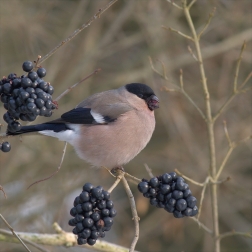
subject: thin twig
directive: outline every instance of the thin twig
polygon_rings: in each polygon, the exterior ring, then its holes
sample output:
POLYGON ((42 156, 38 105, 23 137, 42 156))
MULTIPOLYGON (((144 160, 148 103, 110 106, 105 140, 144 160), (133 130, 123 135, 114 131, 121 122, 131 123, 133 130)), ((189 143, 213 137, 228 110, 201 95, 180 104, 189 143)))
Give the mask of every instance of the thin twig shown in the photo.
MULTIPOLYGON (((183 79, 182 74, 184 73, 180 71, 180 87, 176 85, 178 89, 170 89, 166 87, 163 87, 163 91, 164 90, 168 92, 179 92, 183 94, 188 100, 197 110, 200 113, 201 117, 205 120, 203 121, 207 121, 207 119, 203 112, 202 111, 193 100, 184 89, 183 86, 183 79)), ((151 65, 152 69, 161 76, 163 77, 163 75, 156 70, 153 65, 151 65)))
POLYGON ((116 180, 113 184, 109 189, 108 191, 110 194, 119 183, 124 175, 125 174, 121 173, 117 176, 116 175, 116 180))
POLYGON ((29 249, 22 240, 16 233, 14 230, 7 221, 2 215, 1 213, 0 216, 0 217, 8 227, 9 229, 12 233, 20 242, 23 246, 28 252, 31 252, 29 249))
POLYGON ((200 183, 186 176, 177 169, 175 169, 175 172, 187 180, 196 185, 203 187, 204 185, 204 183, 200 183))
POLYGON ((200 218, 201 210, 202 210, 203 200, 205 195, 205 191, 207 186, 209 182, 209 176, 207 176, 206 180, 205 180, 203 188, 201 193, 201 197, 200 200, 198 213, 197 218, 198 219, 200 218))
POLYGON ((240 89, 242 89, 246 84, 252 76, 252 71, 251 71, 246 78, 239 88, 240 89))
POLYGON ((128 173, 126 173, 125 171, 124 176, 129 178, 137 183, 140 183, 142 180, 133 176, 128 173))
POLYGON ((144 165, 147 172, 151 178, 155 177, 152 172, 152 171, 146 163, 144 165))
POLYGON ((187 8, 188 8, 189 11, 190 9, 197 0, 192 0, 190 4, 189 4, 187 8))
POLYGON ((0 185, 0 191, 2 191, 4 195, 5 199, 7 199, 7 196, 4 190, 3 186, 0 185))
POLYGON ((234 149, 240 144, 252 138, 252 135, 245 138, 241 140, 236 142, 232 141, 231 141, 227 128, 226 121, 223 122, 224 126, 224 129, 226 137, 228 141, 229 147, 229 149, 222 162, 214 179, 214 181, 217 181, 221 174, 231 154, 234 149))
POLYGON ((61 161, 56 171, 49 176, 43 179, 36 181, 30 185, 29 185, 27 189, 28 189, 35 184, 45 181, 49 179, 58 173, 61 167, 65 156, 67 144, 67 142, 65 142, 65 146, 64 147, 62 156, 61 161))
POLYGON ((97 69, 87 76, 81 80, 65 90, 63 93, 58 96, 58 97, 54 100, 58 102, 62 97, 68 93, 74 88, 81 83, 85 81, 91 77, 92 76, 96 74, 100 71, 102 70, 99 68, 97 69))
POLYGON ((179 77, 180 82, 180 86, 181 90, 184 90, 184 86, 183 77, 183 71, 184 70, 180 69, 180 79, 179 77))
POLYGON ((166 80, 168 80, 167 76, 165 75, 164 75, 157 70, 156 69, 153 64, 153 62, 150 56, 147 58, 149 58, 150 64, 153 71, 166 80))
MULTIPOLYGON (((22 241, 23 241, 28 244, 34 247, 40 251, 44 252, 48 252, 50 251, 46 249, 31 241, 27 239, 23 238, 22 237, 22 241)), ((14 235, 10 232, 6 230, 2 229, 0 229, 0 234, 9 235, 7 236, 11 236, 14 235)))
POLYGON ((167 30, 170 31, 174 32, 184 37, 189 40, 194 41, 194 39, 190 36, 183 33, 177 30, 170 27, 166 28, 168 27, 162 26, 161 25, 162 28, 167 30))
POLYGON ((206 232, 212 235, 213 235, 213 231, 211 230, 202 223, 196 218, 194 217, 189 218, 193 220, 199 225, 199 227, 203 228, 206 232))
POLYGON ((164 61, 162 61, 158 59, 156 60, 162 64, 163 74, 164 78, 167 79, 168 79, 167 75, 166 74, 165 64, 162 62, 164 61))
POLYGON ((61 47, 71 40, 83 30, 88 27, 98 18, 108 9, 116 2, 119 0, 111 0, 109 3, 102 8, 100 8, 96 14, 78 29, 74 31, 71 35, 60 43, 53 49, 50 52, 40 59, 40 63, 44 62, 46 60, 52 55, 61 47))
POLYGON ((193 52, 190 46, 187 47, 189 52, 195 60, 197 63, 199 61, 197 57, 193 52))
POLYGON ((241 49, 239 57, 237 61, 235 72, 235 74, 233 86, 233 91, 232 93, 226 101, 221 107, 218 111, 213 118, 214 123, 215 122, 217 118, 221 115, 224 110, 238 93, 249 91, 247 90, 242 90, 242 89, 247 82, 251 77, 252 76, 252 72, 248 75, 244 82, 243 82, 239 88, 239 89, 237 88, 238 84, 238 78, 240 66, 242 58, 243 53, 246 47, 246 43, 244 40, 244 42, 241 49))
POLYGON ((218 239, 220 240, 227 237, 238 235, 236 236, 242 236, 248 238, 252 238, 252 236, 251 232, 242 232, 230 231, 232 232, 227 232, 220 235, 215 239, 218 239))
POLYGON ((177 8, 182 10, 183 8, 175 3, 174 4, 174 0, 167 0, 167 2, 168 2, 177 8))
POLYGON ((227 124, 225 120, 224 119, 223 123, 225 135, 228 141, 230 147, 232 147, 232 142, 229 135, 227 128, 227 124))
POLYGON ((212 11, 209 15, 209 17, 205 25, 201 31, 198 35, 198 39, 199 41, 202 35, 209 25, 211 21, 212 17, 213 17, 216 10, 215 6, 212 11))
POLYGON ((233 93, 236 93, 237 89, 238 76, 239 74, 240 66, 242 58, 243 53, 246 47, 246 41, 244 41, 244 42, 241 49, 239 57, 237 61, 235 72, 234 82, 233 87, 233 93))
POLYGON ((201 116, 204 120, 205 121, 207 121, 207 119, 203 112, 202 111, 198 106, 187 93, 183 88, 182 92, 183 94, 189 101, 197 110, 200 114, 201 116))
POLYGON ((139 237, 139 222, 140 218, 139 218, 137 213, 136 206, 135 202, 134 197, 128 184, 127 181, 123 175, 122 180, 123 184, 127 194, 130 202, 131 210, 132 213, 135 226, 135 234, 129 250, 129 252, 134 252, 135 247, 139 237))

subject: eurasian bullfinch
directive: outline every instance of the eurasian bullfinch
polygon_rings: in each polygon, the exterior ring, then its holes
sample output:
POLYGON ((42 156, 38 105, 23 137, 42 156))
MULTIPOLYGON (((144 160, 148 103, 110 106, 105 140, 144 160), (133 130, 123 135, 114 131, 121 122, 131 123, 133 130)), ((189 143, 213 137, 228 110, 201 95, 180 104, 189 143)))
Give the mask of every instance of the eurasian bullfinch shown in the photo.
POLYGON ((7 131, 7 135, 17 135, 26 133, 37 132, 43 135, 55 137, 62 141, 70 143, 75 149, 80 158, 97 167, 104 166, 108 168, 114 168, 119 167, 127 163, 137 155, 148 143, 153 133, 155 126, 154 110, 159 107, 159 100, 150 87, 144 84, 136 83, 131 83, 116 89, 94 94, 83 101, 75 108, 65 113, 58 119, 41 124, 27 126, 23 126, 20 131, 13 133, 7 131))

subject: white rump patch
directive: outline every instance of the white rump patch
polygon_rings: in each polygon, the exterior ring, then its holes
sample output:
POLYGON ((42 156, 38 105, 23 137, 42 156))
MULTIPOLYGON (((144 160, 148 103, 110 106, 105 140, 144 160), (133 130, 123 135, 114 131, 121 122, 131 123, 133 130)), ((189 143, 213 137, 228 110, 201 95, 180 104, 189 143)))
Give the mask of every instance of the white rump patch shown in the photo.
POLYGON ((74 140, 78 137, 78 133, 80 126, 75 124, 68 124, 69 128, 72 128, 64 131, 56 132, 55 132, 52 130, 46 130, 37 132, 43 135, 49 136, 57 138, 61 141, 65 141, 73 145, 74 140))

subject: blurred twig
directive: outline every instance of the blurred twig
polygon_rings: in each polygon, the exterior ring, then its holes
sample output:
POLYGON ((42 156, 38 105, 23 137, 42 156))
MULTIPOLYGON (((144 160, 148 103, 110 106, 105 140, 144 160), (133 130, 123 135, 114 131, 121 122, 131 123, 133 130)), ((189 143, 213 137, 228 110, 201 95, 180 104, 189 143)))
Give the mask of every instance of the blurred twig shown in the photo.
POLYGON ((244 40, 244 42, 241 49, 239 57, 237 61, 236 67, 234 80, 233 87, 233 91, 229 98, 226 101, 219 110, 213 118, 213 121, 217 121, 216 120, 222 113, 229 104, 233 99, 236 95, 242 92, 244 92, 246 91, 242 89, 249 79, 251 78, 252 74, 251 72, 245 80, 240 87, 241 88, 237 88, 238 77, 243 53, 246 47, 246 43, 244 40))
MULTIPOLYGON (((50 251, 46 249, 31 241, 23 238, 22 239, 25 243, 29 244, 34 247, 40 251, 44 252, 48 252, 50 251)), ((0 234, 7 235, 8 236, 12 236, 12 233, 9 231, 2 229, 0 229, 0 234)), ((1 239, 1 235, 0 236, 0 241, 1 239)), ((7 241, 9 241, 8 238, 7 241)), ((11 242, 13 242, 12 239, 11 242)))
MULTIPOLYGON (((56 223, 53 224, 55 230, 57 231, 57 234, 45 234, 35 233, 17 232, 17 235, 21 237, 24 240, 31 242, 35 242, 41 244, 55 246, 63 246, 70 247, 75 246, 77 245, 76 238, 74 234, 69 232, 66 232, 56 223)), ((105 241, 97 240, 95 245, 91 246, 98 251, 123 252, 128 252, 128 248, 127 248, 110 243, 105 241)), ((3 230, 0 229, 0 241, 13 242, 18 242, 16 238, 10 237, 11 233, 7 231, 3 230)), ((90 245, 83 245, 83 247, 90 249, 90 245)), ((31 244, 32 245, 35 243, 31 244)))
POLYGON ((204 32, 208 27, 211 21, 212 17, 213 17, 216 10, 216 8, 213 8, 212 12, 209 14, 209 17, 205 25, 201 31, 198 35, 198 36, 199 41, 201 37, 204 32))
POLYGON ((221 240, 221 239, 232 236, 242 236, 248 238, 252 238, 252 233, 250 232, 244 232, 230 231, 232 232, 227 232, 222 234, 217 237, 217 239, 221 240))
MULTIPOLYGON (((183 78, 183 72, 181 68, 180 71, 180 87, 177 85, 176 84, 177 89, 170 89, 166 87, 163 87, 165 91, 170 92, 181 92, 189 101, 197 110, 200 114, 202 118, 206 121, 207 120, 204 114, 200 108, 198 106, 188 94, 184 89, 183 78)), ((161 60, 158 61, 162 63, 163 73, 161 73, 154 67, 153 62, 150 56, 149 55, 149 59, 151 67, 153 70, 155 72, 160 76, 166 80, 169 81, 167 76, 166 76, 164 64, 161 60)))
POLYGON ((152 171, 147 164, 144 164, 146 170, 150 177, 151 178, 155 177, 152 172, 152 171))
POLYGON ((0 185, 0 191, 2 191, 4 195, 5 199, 7 199, 7 196, 4 190, 3 186, 0 185))
POLYGON ((142 181, 142 180, 133 176, 128 173, 124 172, 126 173, 124 175, 129 178, 133 181, 135 181, 137 184, 142 181))
POLYGON ((28 252, 31 252, 29 249, 22 240, 19 236, 10 225, 7 221, 2 215, 1 213, 0 216, 0 217, 8 227, 11 232, 19 241, 28 252))
POLYGON ((223 122, 224 126, 224 131, 229 145, 229 149, 220 166, 216 175, 215 180, 219 180, 218 179, 222 172, 233 150, 240 144, 250 139, 252 139, 252 135, 249 136, 239 141, 235 142, 231 140, 228 132, 227 127, 226 121, 223 122))
POLYGON ((58 97, 54 100, 58 102, 62 97, 68 93, 74 88, 81 83, 85 81, 91 77, 92 76, 96 74, 100 71, 102 70, 99 68, 97 69, 87 76, 81 80, 65 90, 63 93, 58 96, 58 97))
POLYGON ((43 179, 36 181, 30 185, 29 185, 27 189, 28 189, 35 184, 45 181, 49 179, 58 173, 61 167, 64 160, 65 154, 66 152, 67 142, 65 142, 65 146, 64 147, 62 156, 61 161, 57 169, 54 173, 47 177, 43 179))
POLYGON ((50 52, 40 59, 40 63, 44 62, 47 59, 57 51, 57 50, 68 42, 81 32, 81 31, 90 26, 93 22, 94 21, 98 18, 108 9, 116 2, 119 0, 111 0, 111 1, 97 12, 89 21, 84 24, 78 29, 74 31, 71 35, 60 43, 53 49, 50 52))
POLYGON ((198 220, 198 218, 192 217, 190 218, 195 221, 199 226, 199 227, 203 228, 206 232, 212 235, 213 235, 213 231, 211 230, 198 220))

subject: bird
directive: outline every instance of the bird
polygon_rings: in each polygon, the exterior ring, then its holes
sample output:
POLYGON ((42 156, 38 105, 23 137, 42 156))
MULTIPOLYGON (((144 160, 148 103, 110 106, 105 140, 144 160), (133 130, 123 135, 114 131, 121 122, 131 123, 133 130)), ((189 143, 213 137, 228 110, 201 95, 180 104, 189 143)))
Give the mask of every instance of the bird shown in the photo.
POLYGON ((54 120, 40 124, 34 125, 22 126, 20 130, 15 132, 7 132, 6 135, 19 135, 34 132, 45 136, 49 136, 57 138, 61 141, 65 141, 72 145, 80 158, 95 167, 104 167, 112 169, 123 166, 133 159, 139 152, 143 150, 151 138, 155 128, 155 121, 154 110, 159 108, 159 100, 152 89, 148 85, 139 83, 130 83, 113 90, 109 90, 94 94, 84 100, 73 109, 61 115, 59 119, 54 120))

